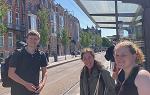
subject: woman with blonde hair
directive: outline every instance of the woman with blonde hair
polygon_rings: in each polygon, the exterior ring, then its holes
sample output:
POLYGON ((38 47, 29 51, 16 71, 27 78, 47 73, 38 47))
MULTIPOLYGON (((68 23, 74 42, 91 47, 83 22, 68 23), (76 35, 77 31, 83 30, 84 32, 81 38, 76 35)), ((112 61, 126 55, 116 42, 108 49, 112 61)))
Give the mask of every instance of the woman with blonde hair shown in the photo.
POLYGON ((80 95, 115 95, 115 83, 113 79, 111 77, 108 71, 106 71, 103 67, 101 63, 95 60, 95 56, 93 50, 89 48, 84 48, 81 54, 81 60, 83 61, 84 65, 84 66, 81 72, 80 79, 80 95))
POLYGON ((122 69, 118 75, 116 90, 117 91, 117 95, 150 95, 150 73, 143 68, 138 64, 143 64, 144 60, 144 57, 143 52, 132 42, 126 40, 119 43, 115 46, 114 53, 115 61, 117 65, 117 67, 122 69), (125 79, 119 79, 123 77, 125 79))

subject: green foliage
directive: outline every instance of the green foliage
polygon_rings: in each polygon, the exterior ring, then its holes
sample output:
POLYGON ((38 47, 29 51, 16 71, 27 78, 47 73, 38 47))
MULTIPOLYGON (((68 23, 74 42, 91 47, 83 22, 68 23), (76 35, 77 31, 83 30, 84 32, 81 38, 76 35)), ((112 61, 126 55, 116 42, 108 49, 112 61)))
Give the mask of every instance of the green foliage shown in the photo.
POLYGON ((80 43, 83 48, 87 47, 91 47, 90 46, 92 43, 92 39, 93 37, 91 33, 87 32, 81 32, 80 35, 80 43))
POLYGON ((69 39, 67 31, 66 31, 63 29, 61 37, 62 44, 65 46, 67 46, 69 42, 69 39))
POLYGON ((94 46, 97 48, 99 48, 101 46, 102 42, 101 36, 97 34, 90 32, 84 32, 84 31, 80 33, 80 43, 82 47, 82 48, 94 46))
POLYGON ((112 43, 106 38, 104 36, 102 39, 102 46, 105 47, 110 47, 112 43))
POLYGON ((8 8, 8 5, 5 1, 7 0, 0 0, 0 17, 5 16, 7 12, 8 8))
POLYGON ((64 46, 65 58, 66 61, 66 50, 68 43, 69 45, 69 41, 68 32, 67 31, 63 29, 61 35, 59 35, 61 39, 62 43, 64 46))
POLYGON ((48 32, 50 31, 49 28, 49 24, 47 23, 49 23, 48 19, 49 15, 48 14, 48 10, 45 8, 43 8, 39 10, 38 13, 37 13, 40 20, 40 28, 41 42, 42 46, 45 46, 47 44, 48 40, 48 32))
POLYGON ((102 43, 102 39, 100 35, 95 35, 95 46, 97 47, 101 47, 102 43))
POLYGON ((7 32, 7 28, 5 24, 0 23, 0 32, 3 33, 7 32))
POLYGON ((7 32, 7 28, 5 24, 3 24, 3 19, 6 14, 7 14, 8 6, 6 2, 5 1, 7 0, 0 0, 0 32, 2 33, 7 32))

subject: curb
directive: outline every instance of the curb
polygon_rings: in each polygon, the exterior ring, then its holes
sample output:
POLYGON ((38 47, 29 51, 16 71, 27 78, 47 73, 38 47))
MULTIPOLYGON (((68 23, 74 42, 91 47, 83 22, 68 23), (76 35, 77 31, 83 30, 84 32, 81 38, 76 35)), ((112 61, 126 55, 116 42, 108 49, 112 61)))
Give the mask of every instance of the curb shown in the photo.
MULTIPOLYGON (((80 60, 80 58, 75 58, 77 59, 74 59, 66 61, 62 62, 64 61, 61 62, 60 60, 60 63, 49 66, 47 66, 47 69, 61 65, 65 64, 66 63, 72 62, 73 61, 80 60)), ((50 62, 50 64, 51 64, 51 63, 50 62)))

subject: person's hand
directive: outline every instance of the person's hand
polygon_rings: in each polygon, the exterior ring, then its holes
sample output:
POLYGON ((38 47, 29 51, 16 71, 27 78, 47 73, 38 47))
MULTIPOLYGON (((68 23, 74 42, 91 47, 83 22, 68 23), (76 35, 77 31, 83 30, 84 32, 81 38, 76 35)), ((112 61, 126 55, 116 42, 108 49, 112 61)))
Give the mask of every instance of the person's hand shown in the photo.
POLYGON ((115 66, 115 69, 114 67, 112 77, 115 81, 118 77, 118 76, 120 69, 115 66))
POLYGON ((36 86, 36 90, 35 93, 40 93, 44 86, 45 85, 41 82, 37 88, 36 86))
POLYGON ((36 86, 31 83, 26 83, 24 86, 30 91, 35 92, 36 88, 36 86))
POLYGON ((113 72, 112 75, 112 77, 115 81, 118 77, 118 72, 113 72))

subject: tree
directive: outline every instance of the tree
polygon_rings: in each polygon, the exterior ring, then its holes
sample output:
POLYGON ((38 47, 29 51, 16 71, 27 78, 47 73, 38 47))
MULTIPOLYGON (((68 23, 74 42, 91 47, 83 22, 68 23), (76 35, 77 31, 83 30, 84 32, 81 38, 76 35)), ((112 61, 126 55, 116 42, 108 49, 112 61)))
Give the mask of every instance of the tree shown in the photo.
POLYGON ((62 43, 64 46, 65 58, 66 61, 66 49, 69 42, 69 39, 67 31, 63 29, 62 32, 61 39, 62 43))
POLYGON ((8 5, 5 1, 7 0, 0 0, 0 31, 3 35, 4 32, 7 32, 7 28, 5 24, 3 23, 3 19, 6 14, 7 14, 8 9, 8 5))
POLYGON ((100 48, 102 44, 102 40, 101 36, 96 34, 95 37, 95 45, 96 49, 100 49, 100 48))
POLYGON ((82 48, 89 47, 90 47, 91 44, 92 46, 92 34, 88 32, 81 32, 80 35, 80 43, 82 47, 82 48))
POLYGON ((80 35, 80 41, 81 47, 85 47, 86 46, 85 43, 86 45, 85 41, 85 37, 84 32, 81 32, 80 35))
POLYGON ((42 46, 46 46, 48 41, 48 32, 50 32, 49 27, 49 22, 48 18, 49 18, 48 10, 45 8, 43 8, 39 10, 38 13, 37 12, 40 22, 40 30, 39 30, 41 37, 41 42, 42 46))
POLYGON ((111 46, 111 42, 109 41, 110 40, 104 37, 102 39, 102 46, 105 47, 110 47, 111 46))

